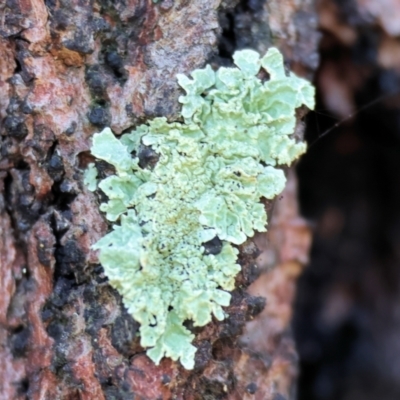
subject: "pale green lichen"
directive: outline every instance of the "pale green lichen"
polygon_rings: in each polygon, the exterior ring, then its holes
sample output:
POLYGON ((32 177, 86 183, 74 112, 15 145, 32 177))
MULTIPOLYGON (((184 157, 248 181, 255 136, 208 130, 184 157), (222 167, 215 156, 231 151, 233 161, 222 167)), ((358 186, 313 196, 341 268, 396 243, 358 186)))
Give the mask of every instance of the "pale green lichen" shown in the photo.
POLYGON ((97 187, 97 170, 94 163, 90 163, 87 168, 84 172, 84 181, 83 181, 85 185, 88 189, 90 191, 95 191, 97 187))
MULTIPOLYGON (((303 104, 310 108, 314 108, 314 88, 306 81, 284 71, 282 55, 273 47, 263 58, 250 49, 234 53, 234 62, 239 68, 220 68, 216 73, 208 66, 191 74, 193 79, 178 74, 178 83, 187 93, 181 97, 183 122, 170 123, 164 118, 158 118, 117 139, 108 127, 93 137, 92 155, 115 166, 116 174, 101 181, 98 186, 108 197, 109 201, 100 205, 109 221, 118 221, 109 233, 92 247, 99 250, 99 258, 111 285, 118 290, 128 311, 140 324, 141 345, 151 348, 146 352, 157 364, 164 355, 180 362, 188 369, 193 368, 196 348, 191 344, 194 336, 183 324, 185 320, 192 320, 195 326, 203 326, 211 321, 213 314, 219 321, 225 318, 223 307, 229 305, 231 295, 227 292, 234 289, 235 277, 241 268, 237 263, 238 250, 231 244, 241 244, 256 231, 266 231, 267 217, 261 198, 272 199, 284 189, 285 175, 276 165, 289 165, 305 151, 306 145, 292 137, 296 124, 295 109, 303 104), (160 157, 152 170, 139 167, 139 147, 150 146, 160 157), (204 244, 217 236, 224 242, 219 254, 207 254, 204 244), (256 76, 262 67, 269 73, 269 79, 264 82, 256 76)), ((85 177, 92 190, 95 177, 90 171, 85 177)))

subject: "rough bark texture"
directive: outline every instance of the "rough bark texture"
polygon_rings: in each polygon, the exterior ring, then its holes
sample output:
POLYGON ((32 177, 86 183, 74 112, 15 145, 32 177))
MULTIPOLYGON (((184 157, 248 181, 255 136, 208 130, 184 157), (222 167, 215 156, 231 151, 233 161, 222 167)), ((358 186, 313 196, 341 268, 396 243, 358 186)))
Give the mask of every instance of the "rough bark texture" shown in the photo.
POLYGON ((90 245, 107 232, 107 226, 98 209, 98 199, 82 185, 82 170, 91 159, 88 151, 92 134, 105 126, 110 126, 118 134, 154 116, 167 116, 172 120, 177 116, 179 92, 175 78, 177 72, 187 73, 211 60, 215 66, 231 63, 230 56, 236 48, 251 47, 264 52, 272 43, 283 50, 291 68, 300 74, 310 77, 318 63, 316 23, 312 0, 234 1, 208 0, 180 1, 122 0, 116 1, 8 0, 0 6, 0 87, 1 147, 0 170, 0 372, 0 399, 263 399, 280 400, 294 398, 297 358, 289 328, 294 281, 306 259, 309 237, 305 224, 298 217, 293 175, 286 193, 276 204, 269 235, 261 235, 240 248, 243 271, 239 274, 227 320, 195 330, 198 350, 195 369, 187 372, 178 364, 165 359, 157 367, 147 358, 137 336, 138 325, 122 308, 120 296, 108 285, 90 245), (247 288, 263 268, 270 271, 246 292, 247 288), (245 335, 240 338, 246 322, 261 312, 265 302, 267 296, 267 306, 258 318, 247 325, 245 335))
POLYGON ((314 222, 315 229, 310 266, 300 280, 297 302, 297 312, 294 324, 301 361, 300 400, 396 400, 400 398, 400 316, 399 312, 400 296, 400 186, 399 182, 400 160, 400 2, 396 0, 321 0, 318 4, 320 27, 323 34, 320 47, 321 65, 316 78, 319 99, 315 114, 309 114, 307 133, 309 141, 314 143, 299 164, 300 196, 303 214, 314 222), (337 123, 341 124, 318 141, 321 134, 337 123), (342 121, 354 112, 354 118, 342 121))

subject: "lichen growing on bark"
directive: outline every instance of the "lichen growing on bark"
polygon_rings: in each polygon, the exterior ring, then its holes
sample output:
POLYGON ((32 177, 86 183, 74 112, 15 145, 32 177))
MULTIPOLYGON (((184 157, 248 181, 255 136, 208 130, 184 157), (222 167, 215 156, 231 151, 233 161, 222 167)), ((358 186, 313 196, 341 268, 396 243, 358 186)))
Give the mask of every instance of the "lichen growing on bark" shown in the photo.
MULTIPOLYGON (((97 186, 109 197, 100 207, 110 222, 118 221, 109 233, 92 247, 99 250, 99 258, 111 285, 119 291, 127 309, 140 324, 141 344, 145 347, 150 358, 157 363, 164 356, 179 360, 187 370, 193 368, 196 349, 191 343, 194 336, 183 324, 185 320, 192 320, 195 326, 204 326, 214 317, 220 320, 226 318, 222 307, 230 305, 230 294, 240 267, 236 262, 238 251, 233 245, 241 244, 256 231, 266 231, 267 217, 261 198, 272 199, 283 190, 286 179, 279 165, 289 165, 305 151, 306 145, 292 137, 296 123, 295 110, 303 104, 310 108, 314 108, 314 87, 307 81, 285 72, 282 55, 272 47, 263 58, 253 50, 237 51, 233 58, 238 68, 221 68, 215 73, 210 66, 191 72, 192 79, 178 74, 178 82, 187 93, 178 100, 182 103, 182 122, 167 123, 166 118, 156 118, 117 139, 108 127, 93 137, 92 155, 115 166, 116 174, 103 179, 97 186), (207 251, 207 243, 217 238, 223 242, 218 251, 207 251), (154 164, 146 165, 146 158, 153 150, 159 160, 154 164), (269 80, 262 81, 257 75, 262 67, 269 75, 269 80)), ((92 191, 96 186, 95 175, 91 169, 85 178, 92 191)))

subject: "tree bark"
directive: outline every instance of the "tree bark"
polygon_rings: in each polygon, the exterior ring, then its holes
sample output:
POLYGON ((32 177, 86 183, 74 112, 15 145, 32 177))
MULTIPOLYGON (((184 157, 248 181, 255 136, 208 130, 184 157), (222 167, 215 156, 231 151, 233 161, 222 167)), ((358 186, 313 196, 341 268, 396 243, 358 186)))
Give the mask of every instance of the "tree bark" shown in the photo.
POLYGON ((299 284, 294 329, 301 361, 301 378, 299 382, 299 400, 353 400, 400 399, 400 352, 399 348, 400 326, 400 254, 399 250, 400 226, 400 187, 399 182, 400 158, 400 2, 396 0, 360 0, 352 1, 318 0, 320 28, 323 34, 320 44, 321 61, 315 81, 318 95, 317 109, 324 111, 308 117, 307 138, 312 145, 298 166, 301 212, 315 225, 310 263, 299 284))
POLYGON ((294 174, 290 171, 288 187, 278 201, 267 206, 272 217, 268 234, 257 236, 240 247, 241 272, 238 276, 227 320, 195 329, 197 352, 195 370, 187 371, 167 358, 157 367, 146 356, 137 336, 138 325, 124 309, 119 294, 109 286, 96 257, 90 246, 107 232, 108 227, 98 208, 98 199, 82 185, 82 171, 91 159, 89 151, 91 135, 108 125, 118 134, 155 116, 166 116, 172 121, 178 114, 180 93, 174 75, 187 72, 211 62, 216 66, 230 63, 230 56, 236 48, 254 48, 263 53, 273 44, 282 50, 293 71, 310 78, 318 64, 316 18, 312 0, 231 1, 215 0, 118 0, 76 1, 8 0, 1 6, 0 33, 0 106, 1 128, 0 185, 0 367, 0 399, 9 399, 294 399, 297 373, 296 351, 290 330, 291 308, 295 280, 307 259, 309 234, 306 224, 298 217, 294 174), (247 291, 248 287, 262 271, 267 271, 247 291))

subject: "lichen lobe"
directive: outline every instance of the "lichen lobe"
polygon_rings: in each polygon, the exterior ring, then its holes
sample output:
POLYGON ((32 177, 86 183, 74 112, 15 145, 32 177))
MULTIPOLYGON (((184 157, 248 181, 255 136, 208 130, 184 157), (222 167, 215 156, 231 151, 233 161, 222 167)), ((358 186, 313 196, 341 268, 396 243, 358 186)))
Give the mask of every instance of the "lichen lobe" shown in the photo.
MULTIPOLYGON (((193 369, 196 349, 191 343, 195 336, 182 324, 186 320, 192 320, 195 326, 203 326, 211 321, 212 315, 219 320, 226 318, 222 307, 230 304, 230 290, 234 289, 235 276, 240 270, 237 260, 238 251, 233 245, 241 244, 256 231, 266 231, 267 217, 261 198, 272 199, 283 190, 286 179, 279 165, 289 165, 306 150, 305 143, 296 141, 292 136, 296 125, 295 109, 304 104, 312 110, 314 106, 314 89, 310 83, 292 74, 286 75, 282 56, 277 49, 271 48, 261 60, 257 52, 250 50, 237 51, 234 55, 234 62, 239 68, 221 68, 215 72, 209 67, 192 72, 192 79, 178 74, 178 82, 187 93, 178 100, 182 103, 182 122, 169 123, 165 118, 157 118, 117 139, 108 127, 93 137, 92 155, 115 166, 116 174, 99 181, 98 186, 108 197, 108 201, 100 206, 109 221, 117 221, 110 232, 92 247, 99 250, 99 259, 112 286, 118 290, 128 311, 140 324, 141 345, 148 348, 147 353, 156 364, 164 356, 180 361, 185 368, 193 369), (146 169, 138 156, 143 145, 154 150, 158 156, 157 163, 146 169), (217 251, 207 252, 206 244, 218 237, 222 244, 217 251), (264 82, 257 77, 261 67, 269 73, 269 80, 264 82)), ((96 186, 95 174, 92 170, 86 177, 92 191, 96 186)))

